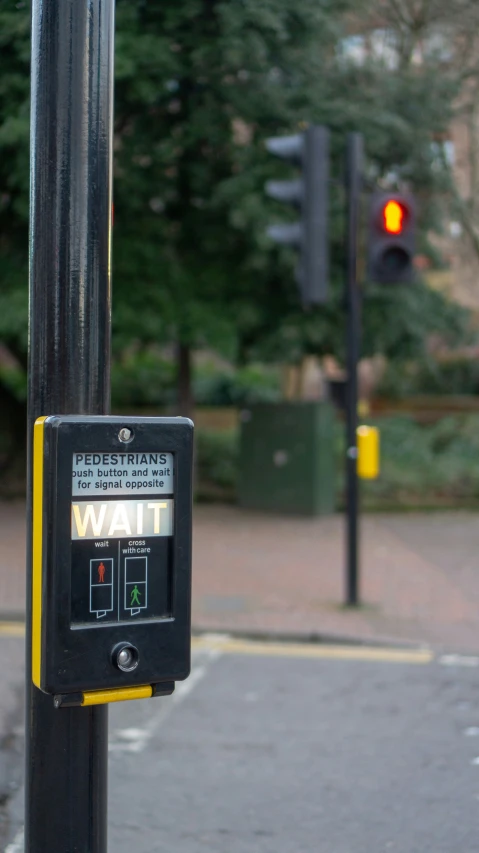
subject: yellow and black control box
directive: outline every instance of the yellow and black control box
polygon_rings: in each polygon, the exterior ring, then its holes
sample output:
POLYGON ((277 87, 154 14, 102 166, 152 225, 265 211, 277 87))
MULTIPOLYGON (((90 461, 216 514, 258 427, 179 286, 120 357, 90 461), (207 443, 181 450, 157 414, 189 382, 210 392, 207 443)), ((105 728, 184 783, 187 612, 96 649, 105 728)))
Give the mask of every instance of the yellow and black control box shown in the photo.
POLYGON ((32 641, 32 680, 38 688, 55 696, 55 706, 97 704, 172 692, 175 681, 186 678, 190 670, 193 423, 185 418, 139 418, 108 416, 52 416, 37 419, 34 429, 32 641))

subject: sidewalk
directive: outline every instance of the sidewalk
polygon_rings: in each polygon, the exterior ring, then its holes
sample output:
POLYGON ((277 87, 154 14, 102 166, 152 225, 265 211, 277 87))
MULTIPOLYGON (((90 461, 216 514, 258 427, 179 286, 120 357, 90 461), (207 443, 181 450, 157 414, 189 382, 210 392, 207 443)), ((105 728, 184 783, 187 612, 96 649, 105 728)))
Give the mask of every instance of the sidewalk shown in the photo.
MULTIPOLYGON (((353 640, 427 643, 451 651, 479 652, 479 515, 469 512, 425 514, 367 515, 362 518, 361 595, 364 606, 355 611, 343 609, 344 539, 344 519, 340 516, 316 519, 293 518, 255 514, 230 507, 212 505, 195 508, 194 551, 193 622, 196 629, 308 636, 348 638, 353 640)), ((24 581, 25 525, 23 504, 0 504, 0 615, 4 619, 24 612, 24 581)))
POLYGON ((418 642, 458 651, 479 652, 479 517, 473 513, 408 514, 364 516, 361 525, 361 598, 365 605, 357 610, 345 610, 341 605, 344 594, 344 519, 340 516, 318 519, 295 519, 258 515, 227 507, 199 507, 196 512, 195 537, 194 624, 201 628, 348 638, 365 641, 389 640, 418 642))

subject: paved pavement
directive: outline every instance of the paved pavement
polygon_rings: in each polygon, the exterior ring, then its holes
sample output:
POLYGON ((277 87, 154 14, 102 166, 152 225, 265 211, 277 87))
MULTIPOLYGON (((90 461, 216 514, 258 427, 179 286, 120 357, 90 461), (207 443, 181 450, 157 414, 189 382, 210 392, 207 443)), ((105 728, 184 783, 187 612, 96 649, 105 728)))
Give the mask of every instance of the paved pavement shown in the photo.
POLYGON ((361 553, 361 585, 363 608, 354 611, 342 609, 344 566, 344 522, 341 516, 318 519, 298 519, 259 515, 227 507, 200 507, 196 510, 194 597, 194 623, 201 628, 344 637, 368 641, 389 638, 400 641, 423 642, 454 649, 479 650, 479 516, 472 512, 388 515, 367 515, 362 520, 361 553))
MULTIPOLYGON (((239 631, 250 633, 352 638, 370 642, 390 639, 401 642, 427 643, 453 650, 479 651, 479 514, 471 512, 388 515, 367 515, 362 519, 361 564, 361 590, 364 607, 356 610, 343 609, 344 544, 344 522, 341 516, 316 519, 291 518, 256 514, 225 506, 200 506, 195 509, 193 621, 197 629, 239 631)), ((22 614, 24 607, 24 510, 22 504, 0 504, 0 616, 22 614)))
POLYGON ((111 716, 110 850, 121 853, 174 849, 182 853, 250 853, 367 853, 383 851, 402 853, 476 853, 479 830, 479 799, 477 669, 446 668, 436 664, 363 660, 271 657, 265 647, 260 654, 224 654, 212 661, 198 659, 196 684, 168 714, 147 704, 140 711, 131 704, 116 708, 111 716))
POLYGON ((2 616, 23 615, 25 607, 25 558, 26 536, 25 509, 24 504, 19 502, 0 502, 0 612, 2 616))
POLYGON ((24 714, 23 710, 24 680, 24 639, 22 633, 22 626, 12 623, 6 626, 0 624, 0 651, 0 659, 2 663, 0 670, 0 851, 4 849, 2 845, 12 834, 21 818, 12 821, 10 810, 12 799, 19 797, 23 778, 24 714))
MULTIPOLYGON (((172 849, 184 853, 384 853, 477 853, 479 832, 479 756, 478 658, 448 658, 412 650, 405 654, 386 648, 308 646, 304 644, 284 646, 206 638, 195 645, 193 674, 169 698, 126 703, 110 708, 109 849, 112 853, 144 853, 172 849)), ((7 853, 22 853, 21 830, 11 825, 13 842, 7 853)))

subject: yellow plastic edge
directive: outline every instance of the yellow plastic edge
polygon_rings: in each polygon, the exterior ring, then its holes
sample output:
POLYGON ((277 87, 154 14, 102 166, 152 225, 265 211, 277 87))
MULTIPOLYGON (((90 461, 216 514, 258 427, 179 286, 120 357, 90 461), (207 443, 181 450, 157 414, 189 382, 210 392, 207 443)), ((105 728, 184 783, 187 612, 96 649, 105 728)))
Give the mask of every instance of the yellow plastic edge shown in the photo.
POLYGON ((83 692, 83 697, 82 706, 86 706, 138 699, 151 698, 153 694, 153 687, 150 685, 136 687, 112 689, 108 690, 101 690, 87 691, 83 692))
POLYGON ((33 446, 33 521, 32 544, 32 681, 39 689, 41 678, 41 660, 42 606, 43 518, 43 484, 44 440, 44 424, 48 416, 37 418, 34 425, 33 446))

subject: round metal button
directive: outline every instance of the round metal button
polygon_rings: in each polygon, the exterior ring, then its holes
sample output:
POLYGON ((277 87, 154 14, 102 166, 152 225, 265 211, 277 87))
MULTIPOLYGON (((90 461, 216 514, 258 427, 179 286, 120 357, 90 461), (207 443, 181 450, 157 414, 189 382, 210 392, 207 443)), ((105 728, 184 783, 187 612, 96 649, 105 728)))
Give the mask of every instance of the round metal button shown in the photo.
POLYGON ((112 654, 113 663, 123 672, 132 672, 138 667, 139 661, 139 653, 135 646, 127 643, 121 643, 114 648, 112 654))

